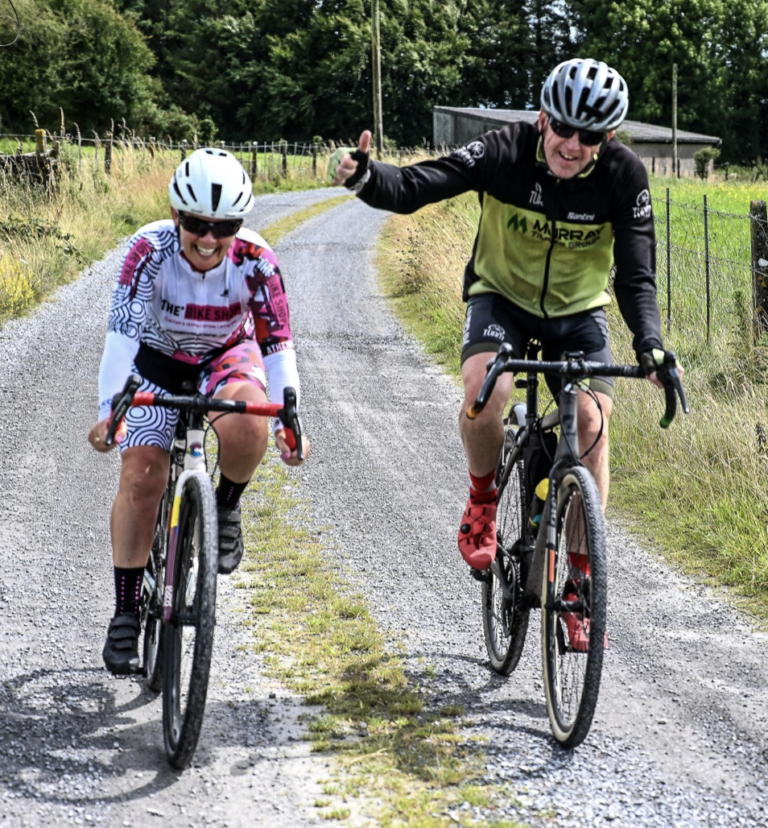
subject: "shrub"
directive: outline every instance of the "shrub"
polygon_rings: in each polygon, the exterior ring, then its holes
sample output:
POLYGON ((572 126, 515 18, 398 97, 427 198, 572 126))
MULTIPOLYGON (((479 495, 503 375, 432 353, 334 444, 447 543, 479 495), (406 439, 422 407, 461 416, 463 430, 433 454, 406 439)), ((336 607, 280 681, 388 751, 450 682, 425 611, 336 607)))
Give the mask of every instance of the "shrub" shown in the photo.
POLYGON ((696 174, 703 180, 708 178, 710 162, 715 162, 721 153, 719 149, 706 147, 698 151, 694 155, 694 159, 696 167, 696 174))

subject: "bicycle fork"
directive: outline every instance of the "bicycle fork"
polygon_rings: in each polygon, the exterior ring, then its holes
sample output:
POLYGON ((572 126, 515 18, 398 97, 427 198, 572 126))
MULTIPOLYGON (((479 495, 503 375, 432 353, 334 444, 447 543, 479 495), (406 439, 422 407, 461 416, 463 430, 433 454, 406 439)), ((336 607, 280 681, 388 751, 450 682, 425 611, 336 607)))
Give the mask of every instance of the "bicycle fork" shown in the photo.
POLYGON ((525 585, 525 592, 531 596, 541 596, 543 607, 549 610, 554 609, 555 580, 556 576, 557 526, 558 489, 565 472, 571 466, 580 463, 579 456, 577 420, 577 400, 578 388, 572 383, 566 383, 558 400, 559 420, 561 432, 549 478, 549 488, 540 526, 536 539, 534 550, 525 585), (548 560, 548 571, 544 572, 544 562, 548 560), (546 589, 544 579, 546 573, 546 589))
POLYGON ((186 431, 186 438, 184 454, 184 469, 176 481, 169 525, 168 552, 165 573, 165 583, 163 601, 163 624, 171 623, 174 600, 174 588, 173 584, 178 546, 179 522, 182 492, 187 479, 197 471, 206 471, 204 445, 204 435, 202 415, 190 414, 190 427, 186 431))

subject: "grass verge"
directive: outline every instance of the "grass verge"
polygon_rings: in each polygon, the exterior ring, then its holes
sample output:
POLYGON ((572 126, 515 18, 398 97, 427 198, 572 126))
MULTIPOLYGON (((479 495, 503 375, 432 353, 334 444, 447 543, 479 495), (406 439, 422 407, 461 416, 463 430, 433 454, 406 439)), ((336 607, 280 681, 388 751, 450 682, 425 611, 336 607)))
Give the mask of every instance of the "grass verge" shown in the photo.
MULTIPOLYGON (((683 332, 673 330, 665 335, 666 344, 684 356, 686 393, 693 412, 688 418, 681 414, 667 432, 657 427, 664 401, 648 384, 617 379, 617 402, 611 422, 612 508, 631 528, 687 571, 717 586, 730 587, 730 598, 762 627, 768 624, 768 488, 765 482, 768 469, 768 406, 766 390, 768 343, 752 344, 749 310, 734 305, 729 329, 716 347, 692 349, 683 332)), ((460 296, 462 272, 470 255, 478 220, 477 196, 470 194, 425 208, 410 216, 392 216, 380 239, 378 263, 385 289, 406 326, 452 372, 457 374, 464 309, 460 296)), ((612 347, 616 361, 634 363, 630 335, 613 304, 609 310, 612 347)), ((689 289, 683 281, 678 290, 689 289)))
POLYGON ((247 553, 235 586, 249 591, 250 620, 254 631, 254 649, 264 654, 265 671, 305 697, 308 705, 321 705, 323 712, 309 721, 308 732, 314 750, 337 757, 333 779, 326 783, 327 799, 317 800, 318 814, 327 819, 355 819, 355 823, 412 828, 446 828, 457 825, 514 828, 519 824, 503 816, 503 809, 513 795, 499 786, 483 785, 481 748, 461 736, 459 729, 463 709, 433 705, 430 687, 410 683, 400 656, 387 647, 361 597, 356 595, 332 561, 322 529, 313 527, 287 469, 274 457, 264 462, 244 498, 244 526, 247 553))

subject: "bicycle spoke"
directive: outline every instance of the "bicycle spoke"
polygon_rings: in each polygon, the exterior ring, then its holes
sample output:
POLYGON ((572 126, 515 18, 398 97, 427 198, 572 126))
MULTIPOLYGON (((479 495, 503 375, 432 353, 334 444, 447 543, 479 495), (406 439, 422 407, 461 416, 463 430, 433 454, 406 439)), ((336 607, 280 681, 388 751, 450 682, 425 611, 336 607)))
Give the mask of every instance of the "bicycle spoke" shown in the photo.
POLYGON ((497 508, 497 564, 492 568, 489 580, 483 583, 482 590, 483 623, 486 645, 491 666, 498 672, 508 676, 518 664, 526 636, 529 612, 522 607, 522 587, 518 548, 522 537, 527 511, 522 461, 513 463, 507 462, 500 475, 497 508))
POLYGON ((164 724, 166 750, 170 762, 177 768, 185 768, 194 753, 201 729, 206 698, 213 642, 216 582, 217 551, 214 534, 215 522, 215 501, 210 481, 203 472, 193 472, 185 482, 179 514, 177 557, 174 584, 174 604, 171 622, 166 627, 165 651, 164 724))
POLYGON ((575 467, 566 474, 558 492, 557 546, 554 552, 555 559, 552 601, 544 609, 542 620, 542 650, 548 711, 554 735, 564 746, 573 747, 583 741, 591 725, 598 695, 604 648, 607 586, 605 559, 605 537, 599 498, 594 481, 584 467, 575 467))

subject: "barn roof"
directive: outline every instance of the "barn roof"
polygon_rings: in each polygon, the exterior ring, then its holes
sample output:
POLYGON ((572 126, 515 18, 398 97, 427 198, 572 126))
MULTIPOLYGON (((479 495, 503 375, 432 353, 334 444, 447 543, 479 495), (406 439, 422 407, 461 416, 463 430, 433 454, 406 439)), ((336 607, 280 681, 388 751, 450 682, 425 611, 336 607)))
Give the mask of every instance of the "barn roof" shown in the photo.
MULTIPOLYGON (((465 115, 472 119, 478 119, 487 122, 495 122, 500 126, 506 123, 522 120, 530 122, 535 122, 538 116, 538 110, 511 110, 472 108, 460 108, 440 106, 434 108, 434 112, 441 112, 465 115)), ((637 121, 625 120, 619 129, 629 135, 633 143, 672 143, 672 128, 653 125, 637 121)), ((678 129, 677 134, 677 142, 681 144, 688 143, 716 145, 720 145, 720 138, 678 129)))

